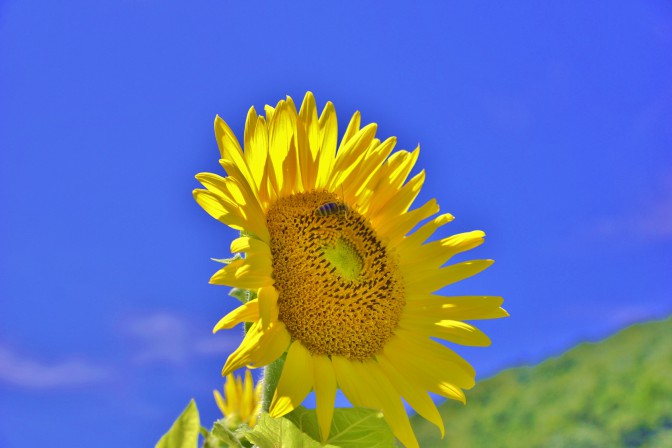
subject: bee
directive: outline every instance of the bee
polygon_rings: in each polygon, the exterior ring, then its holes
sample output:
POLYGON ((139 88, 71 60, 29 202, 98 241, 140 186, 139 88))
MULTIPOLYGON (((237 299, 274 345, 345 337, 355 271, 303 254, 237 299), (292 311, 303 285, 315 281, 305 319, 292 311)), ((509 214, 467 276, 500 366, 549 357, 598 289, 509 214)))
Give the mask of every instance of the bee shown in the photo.
POLYGON ((338 202, 329 202, 319 206, 315 211, 315 214, 321 216, 344 215, 347 217, 349 210, 348 206, 346 204, 338 202))

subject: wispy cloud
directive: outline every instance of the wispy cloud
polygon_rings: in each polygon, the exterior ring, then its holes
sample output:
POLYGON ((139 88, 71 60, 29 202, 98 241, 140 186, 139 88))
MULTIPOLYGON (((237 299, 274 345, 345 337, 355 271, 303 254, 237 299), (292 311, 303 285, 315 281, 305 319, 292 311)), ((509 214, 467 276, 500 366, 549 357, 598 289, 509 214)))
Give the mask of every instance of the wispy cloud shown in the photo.
POLYGON ((225 334, 211 335, 207 328, 196 324, 188 319, 170 312, 156 312, 148 314, 132 316, 121 322, 121 331, 131 343, 135 352, 132 356, 132 361, 138 364, 151 364, 158 363, 178 365, 183 365, 195 358, 215 356, 226 356, 236 347, 241 336, 233 332, 229 335, 225 334))
POLYGON ((599 236, 609 238, 623 238, 654 241, 667 241, 672 240, 672 170, 661 176, 660 187, 652 194, 643 200, 638 209, 626 215, 620 216, 605 217, 596 222, 594 227, 595 233, 599 236))
POLYGON ((596 330, 600 333, 606 329, 610 331, 633 324, 667 317, 672 313, 672 304, 663 294, 658 300, 650 300, 646 302, 627 302, 622 297, 619 301, 599 302, 588 302, 581 304, 567 305, 556 310, 556 314, 562 321, 575 323, 577 327, 585 327, 585 322, 592 322, 591 331, 596 330))
MULTIPOLYGON (((199 325, 187 318, 168 312, 156 312, 147 314, 131 316, 120 322, 122 337, 129 343, 130 353, 126 352, 123 363, 129 363, 139 366, 150 366, 160 364, 184 366, 195 360, 212 357, 226 358, 239 344, 242 336, 239 332, 234 331, 213 335, 209 332, 209 328, 199 325)), ((104 384, 114 380, 115 376, 114 368, 80 356, 71 356, 61 359, 50 359, 43 355, 39 356, 23 353, 13 345, 0 342, 0 385, 40 390, 64 389, 104 384)))
POLYGON ((667 195, 651 206, 635 223, 639 230, 645 235, 657 239, 672 239, 672 187, 667 193, 667 195))
POLYGON ((47 362, 25 356, 0 344, 0 382, 15 386, 33 389, 54 389, 81 386, 104 382, 110 378, 110 372, 105 368, 84 359, 73 358, 54 362, 47 362))
POLYGON ((158 313, 142 316, 136 316, 125 320, 122 326, 123 332, 131 339, 136 353, 133 357, 133 361, 143 364, 157 362, 163 362, 171 364, 184 364, 188 359, 190 349, 189 345, 190 331, 188 324, 185 320, 173 315, 165 313, 158 313))
POLYGON ((608 322, 620 327, 640 322, 666 317, 672 310, 672 306, 667 302, 660 301, 656 303, 642 304, 634 304, 630 306, 624 306, 611 309, 607 315, 608 322))
POLYGON ((202 338, 196 341, 193 348, 195 353, 204 356, 227 356, 238 347, 239 344, 242 339, 242 334, 229 333, 229 335, 220 334, 202 338))

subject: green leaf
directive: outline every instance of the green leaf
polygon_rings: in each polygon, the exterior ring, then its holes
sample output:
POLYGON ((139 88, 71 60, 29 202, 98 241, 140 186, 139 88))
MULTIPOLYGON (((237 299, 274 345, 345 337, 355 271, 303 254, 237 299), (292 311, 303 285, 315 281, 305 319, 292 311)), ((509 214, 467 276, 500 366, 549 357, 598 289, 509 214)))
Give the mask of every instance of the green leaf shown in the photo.
POLYGON ((198 411, 194 400, 192 399, 188 405, 169 430, 159 441, 154 448, 196 448, 198 443, 198 437, 200 430, 200 423, 198 411))
POLYGON ((214 423, 212 430, 206 439, 204 444, 204 448, 223 448, 228 447, 239 448, 243 448, 243 447, 236 435, 227 428, 225 420, 221 419, 214 423))
POLYGON ((242 303, 246 303, 257 298, 257 293, 254 291, 238 288, 232 288, 229 293, 229 295, 237 299, 242 303))
POLYGON ((253 300, 257 298, 257 292, 253 290, 248 290, 248 301, 249 301, 253 300))
POLYGON ((260 448, 267 448, 294 447, 311 448, 318 447, 321 445, 309 435, 303 432, 291 421, 286 418, 273 419, 267 413, 263 413, 259 419, 253 430, 245 434, 246 438, 260 448))
POLYGON ((238 260, 243 259, 243 258, 240 253, 236 253, 233 257, 221 259, 211 258, 211 260, 224 264, 229 264, 233 262, 238 260))
POLYGON ((232 288, 230 292, 229 291, 229 296, 231 296, 239 300, 240 302, 245 303, 248 301, 248 297, 249 293, 248 290, 237 288, 232 288))
POLYGON ((265 413, 261 415, 259 420, 254 429, 245 435, 250 441, 260 448, 300 447, 305 448, 358 448, 363 447, 378 448, 395 447, 395 440, 393 435, 379 411, 362 408, 339 408, 335 409, 330 435, 325 445, 320 444, 319 428, 315 411, 299 407, 283 418, 274 419, 265 413))
MULTIPOLYGON (((343 448, 356 448, 365 446, 371 448, 395 447, 395 438, 391 430, 384 419, 382 412, 376 410, 365 408, 355 407, 353 408, 336 408, 331 427, 329 439, 327 441, 330 446, 335 446, 343 448)), ((311 410, 315 424, 317 427, 317 421, 315 413, 311 410)))

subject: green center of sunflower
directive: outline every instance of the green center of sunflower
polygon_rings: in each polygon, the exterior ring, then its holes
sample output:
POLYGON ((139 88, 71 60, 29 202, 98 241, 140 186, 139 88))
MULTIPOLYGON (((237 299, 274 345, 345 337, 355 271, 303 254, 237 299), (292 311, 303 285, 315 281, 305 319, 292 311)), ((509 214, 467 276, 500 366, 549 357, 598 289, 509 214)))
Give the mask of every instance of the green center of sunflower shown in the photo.
POLYGON ((361 257, 354 247, 352 243, 341 237, 337 240, 333 246, 325 246, 323 249, 323 257, 328 260, 332 266, 336 267, 338 275, 344 279, 350 281, 355 280, 360 276, 363 266, 363 262, 361 257))
POLYGON ((340 203, 334 194, 325 192, 299 193, 279 200, 268 211, 267 222, 270 233, 275 286, 278 291, 279 320, 283 322, 294 340, 300 340, 313 355, 337 355, 356 360, 369 359, 381 350, 397 326, 405 303, 402 279, 397 265, 364 217, 340 203))

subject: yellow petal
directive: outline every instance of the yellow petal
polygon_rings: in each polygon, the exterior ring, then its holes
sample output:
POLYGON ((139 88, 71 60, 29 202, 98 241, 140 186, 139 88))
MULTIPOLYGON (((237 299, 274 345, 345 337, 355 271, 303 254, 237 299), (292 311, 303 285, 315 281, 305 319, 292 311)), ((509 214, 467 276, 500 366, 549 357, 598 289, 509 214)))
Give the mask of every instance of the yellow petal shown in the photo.
POLYGON ((231 373, 227 375, 224 389, 226 397, 226 417, 230 416, 235 413, 237 415, 240 408, 239 395, 239 390, 235 376, 231 373))
POLYGON ((343 137, 339 149, 339 153, 345 145, 360 131, 361 117, 361 113, 357 110, 353 115, 347 127, 343 137))
POLYGON ((262 330, 259 322, 255 322, 248 330, 241 344, 229 357, 222 371, 222 375, 225 376, 243 366, 250 365, 256 368, 266 365, 278 358, 283 354, 290 342, 290 336, 285 327, 281 322, 273 322, 266 331, 262 330))
POLYGON ((259 304, 257 299, 248 302, 240 306, 233 310, 225 316, 217 323, 213 329, 213 334, 223 329, 229 329, 242 322, 251 322, 259 320, 259 304))
POLYGON ((466 323, 454 320, 438 320, 423 318, 418 318, 414 319, 404 315, 399 323, 399 327, 403 328, 415 333, 438 338, 462 345, 471 346, 489 346, 491 342, 487 335, 475 327, 466 323))
POLYGON ((370 213, 372 224, 377 228, 390 220, 394 220, 407 211, 419 193, 424 182, 425 178, 425 171, 423 170, 415 176, 396 193, 390 196, 388 201, 375 208, 371 208, 370 213))
POLYGON ((245 179, 241 180, 230 176, 225 179, 225 185, 229 193, 241 210, 241 213, 245 215, 250 223, 248 230, 253 232, 259 238, 267 242, 270 240, 266 226, 266 217, 257 195, 256 188, 253 188, 245 179))
POLYGON ((395 388, 415 411, 424 418, 437 426, 441 433, 441 437, 443 438, 445 430, 442 418, 436 406, 429 395, 416 384, 413 378, 407 378, 400 374, 388 360, 383 357, 379 357, 378 362, 382 370, 395 388))
POLYGON ((299 153, 299 158, 301 162, 301 173, 303 176, 303 183, 306 189, 310 190, 314 189, 318 172, 319 155, 321 143, 320 140, 320 132, 316 104, 312 92, 307 92, 302 103, 299 113, 300 122, 303 126, 297 126, 297 137, 299 153))
POLYGON ((233 166, 235 166, 245 178, 251 183, 253 182, 253 178, 244 159, 241 147, 233 132, 222 118, 218 116, 216 116, 214 125, 215 133, 220 152, 220 158, 222 159, 231 161, 233 166))
POLYGON ((355 366, 355 368, 368 386, 374 393, 383 411, 384 417, 392 429, 396 437, 408 448, 419 447, 407 414, 400 398, 399 393, 387 379, 379 365, 376 361, 370 360, 355 366))
POLYGON ((292 411, 301 404, 312 388, 313 382, 313 363, 311 355, 305 347, 298 341, 294 341, 290 347, 283 368, 270 408, 269 413, 271 417, 278 418, 292 411))
POLYGON ((262 328, 267 329, 272 320, 276 320, 278 314, 277 301, 279 294, 275 287, 269 286, 260 289, 258 294, 259 312, 262 328))
POLYGON ((270 204, 274 202, 278 199, 279 195, 273 171, 270 167, 270 157, 267 160, 267 166, 264 170, 260 187, 260 198, 266 198, 263 204, 264 210, 268 210, 270 204))
POLYGON ((203 172, 205 173, 199 173, 194 177, 205 186, 207 190, 215 194, 219 197, 225 199, 225 200, 234 204, 236 203, 236 198, 231 195, 229 191, 229 186, 225 185, 232 180, 227 178, 211 173, 203 172))
POLYGON ((254 383, 251 371, 246 368, 245 377, 241 389, 241 400, 240 409, 241 419, 244 421, 250 422, 256 407, 256 397, 254 391, 254 383))
POLYGON ((321 441, 325 443, 329 436, 334 410, 334 406, 337 388, 337 382, 331 360, 326 356, 315 356, 313 359, 313 376, 316 404, 316 411, 321 437, 321 441))
POLYGON ((414 290, 432 292, 441 288, 477 274, 486 269, 494 263, 494 260, 471 260, 451 265, 438 269, 431 269, 421 273, 412 277, 405 277, 406 285, 406 290, 414 290))
POLYGON ((369 404, 367 405, 368 400, 367 399, 368 394, 362 392, 362 390, 358 385, 359 378, 354 371, 351 365, 354 362, 361 362, 359 361, 351 361, 342 356, 332 355, 331 359, 338 385, 348 399, 353 405, 363 407, 376 407, 369 404))
POLYGON ((423 225, 416 231, 410 235, 404 238, 403 242, 399 246, 398 250, 403 251, 404 255, 414 253, 414 250, 432 236, 433 233, 440 227, 454 220, 453 215, 447 213, 438 216, 423 225))
POLYGON ((435 199, 432 199, 420 207, 409 212, 403 214, 393 219, 391 218, 387 221, 383 221, 380 226, 378 233, 381 237, 387 239, 389 247, 396 247, 402 241, 404 236, 421 221, 435 214, 439 211, 439 207, 435 199))
POLYGON ((320 148, 319 133, 319 128, 318 117, 315 99, 312 92, 308 91, 305 95, 299 112, 299 116, 302 122, 305 124, 306 134, 308 141, 309 148, 314 160, 316 159, 320 148))
POLYGON ((275 112, 275 108, 269 105, 265 105, 264 107, 264 111, 266 116, 267 121, 271 122, 269 121, 272 119, 275 112))
POLYGON ((228 413, 228 409, 224 400, 224 399, 221 394, 217 390, 213 390, 213 394, 217 405, 220 410, 220 411, 224 416, 228 413))
MULTIPOLYGON (((412 354, 429 359, 433 358, 439 360, 433 364, 442 367, 438 370, 445 370, 458 371, 463 375, 464 382, 469 385, 464 388, 474 386, 475 369, 464 359, 448 347, 436 341, 429 339, 422 335, 398 328, 394 331, 396 336, 394 339, 402 345, 398 346, 401 350, 406 350, 412 354)), ((456 383, 462 383, 461 380, 456 383)))
POLYGON ((382 354, 377 355, 378 359, 384 358, 398 370, 400 374, 407 378, 413 378, 413 381, 420 385, 425 389, 433 393, 464 403, 466 402, 465 396, 460 387, 446 379, 445 373, 437 374, 436 369, 429 369, 423 368, 424 365, 414 364, 415 360, 411 360, 405 356, 396 354, 393 349, 389 348, 384 350, 382 354))
POLYGON ((447 347, 426 337, 398 327, 395 331, 395 336, 390 339, 384 348, 384 352, 387 357, 395 366, 409 364, 419 366, 438 381, 450 383, 458 388, 470 389, 475 383, 475 371, 471 365, 447 347))
POLYGON ((359 131, 346 143, 342 142, 336 157, 331 177, 327 185, 327 189, 331 191, 338 189, 353 172, 359 168, 359 161, 363 159, 366 153, 367 148, 374 138, 377 128, 377 124, 373 123, 368 125, 359 131))
POLYGON ((260 204, 264 207, 268 205, 269 199, 266 194, 266 186, 262 185, 262 181, 268 157, 268 133, 265 119, 257 115, 253 106, 248 111, 245 127, 244 136, 244 157, 251 175, 254 188, 257 192, 260 204))
POLYGON ((222 371, 222 376, 226 376, 239 368, 251 363, 251 353, 257 346, 263 333, 259 329, 259 323, 255 322, 245 334, 245 336, 239 347, 228 357, 222 371))
POLYGON ((268 158, 269 138, 267 122, 263 117, 259 117, 255 126, 253 135, 251 136, 250 143, 249 166, 254 178, 261 197, 263 197, 264 187, 262 180, 265 172, 269 165, 268 158))
POLYGON ((345 202, 350 204, 354 204, 362 199, 357 193, 360 189, 364 191, 366 186, 362 184, 362 180, 374 175, 385 157, 382 152, 379 152, 380 146, 380 140, 374 137, 366 148, 357 152, 357 157, 353 159, 355 169, 349 169, 343 172, 339 180, 340 184, 341 199, 345 202))
POLYGON ((501 318, 509 315, 504 309, 500 307, 503 302, 503 298, 498 296, 458 296, 446 297, 427 294, 425 298, 421 300, 408 300, 404 311, 404 315, 410 318, 429 318, 435 321, 444 320, 471 320, 501 318))
POLYGON ((292 96, 287 95, 285 101, 288 111, 290 111, 293 115, 297 115, 297 110, 293 100, 291 97, 292 96))
MULTIPOLYGON (((391 339, 385 347, 382 354, 394 367, 400 373, 407 378, 413 378, 420 386, 429 391, 459 401, 464 401, 464 393, 461 388, 468 389, 474 385, 474 377, 463 370, 461 365, 452 361, 452 359, 443 359, 436 357, 434 352, 425 353, 431 351, 419 343, 409 344, 401 344, 399 340, 395 341, 391 339), (423 348, 421 353, 411 351, 419 348, 423 348)), ((443 353, 452 353, 448 351, 443 353)))
POLYGON ((273 176, 271 179, 275 181, 276 189, 281 196, 287 187, 288 181, 284 178, 292 173, 285 173, 283 169, 290 151, 290 147, 294 132, 294 127, 289 113, 285 104, 281 101, 269 121, 269 152, 273 176))
POLYGON ((215 273, 210 280, 210 284, 215 284, 236 287, 244 289, 257 289, 265 286, 269 286, 273 285, 271 260, 265 257, 257 257, 255 258, 240 259, 232 262, 215 273))
POLYGON ((372 191, 370 213, 372 215, 378 212, 400 189, 418 158, 419 152, 419 147, 412 152, 404 151, 398 151, 390 156, 374 178, 371 179, 367 188, 372 191))
POLYGON ((254 135, 257 122, 259 118, 253 105, 248 111, 245 124, 244 135, 244 150, 243 152, 247 165, 251 168, 250 160, 253 152, 252 145, 252 140, 254 135))
POLYGON ((316 189, 325 188, 330 177, 335 157, 338 134, 337 117, 332 103, 328 102, 323 110, 321 115, 318 121, 320 146, 318 161, 318 171, 315 185, 316 189))
POLYGON ((283 196, 307 191, 303 184, 302 159, 301 155, 309 153, 305 139, 305 132, 300 136, 297 131, 298 117, 296 109, 292 99, 288 95, 285 109, 289 116, 289 122, 291 126, 291 137, 289 143, 289 150, 283 166, 283 178, 286 179, 282 192, 283 196))
POLYGON ((399 190, 406 180, 412 169, 417 161, 419 154, 420 148, 418 145, 411 153, 404 151, 398 159, 389 158, 391 172, 389 176, 389 183, 392 188, 396 190, 399 190))
POLYGON ((269 326, 268 330, 265 330, 259 345, 252 353, 252 360, 249 364, 255 368, 262 367, 278 359, 287 349, 291 342, 291 337, 283 323, 276 321, 269 326))
POLYGON ((407 151, 398 151, 391 155, 377 173, 369 181, 367 189, 371 191, 371 196, 369 200, 369 206, 367 214, 372 217, 378 214, 381 210, 397 193, 403 184, 418 158, 419 150, 416 150, 411 153, 407 151))
POLYGON ((269 259, 272 259, 270 248, 266 243, 255 238, 244 236, 233 240, 230 247, 231 253, 246 253, 250 256, 257 257, 265 257, 269 259))
POLYGON ((363 362, 357 361, 351 361, 339 356, 331 356, 338 382, 347 398, 354 404, 358 406, 369 407, 382 410, 385 418, 396 437, 407 447, 419 447, 397 390, 390 384, 377 362, 372 360, 363 362))
MULTIPOLYGON (((418 269, 419 265, 422 265, 422 269, 435 269, 443 265, 453 256, 476 247, 484 242, 485 233, 479 230, 458 234, 417 247, 412 253, 405 253, 400 261, 400 265, 405 272, 409 272, 407 268, 411 270, 418 269)), ((408 275, 414 275, 409 273, 408 275)))
MULTIPOLYGON (((270 240, 266 226, 266 221, 264 213, 254 192, 245 182, 230 176, 226 178, 209 173, 200 173, 195 176, 208 190, 215 197, 220 201, 222 207, 226 209, 228 213, 233 214, 241 218, 246 230, 252 232, 260 238, 266 241, 270 240)), ((195 195, 203 190, 194 190, 195 195)), ((202 204, 201 204, 206 211, 211 212, 202 204)), ((200 199, 196 197, 197 201, 200 199)))
POLYGON ((239 208, 236 204, 227 201, 216 194, 205 190, 195 189, 193 193, 194 198, 199 205, 209 214, 214 218, 231 227, 237 230, 244 230, 248 224, 246 219, 241 214, 239 208))
POLYGON ((354 197, 359 197, 366 187, 369 182, 378 172, 381 168, 385 159, 389 156, 397 141, 396 137, 390 137, 374 149, 367 152, 360 169, 354 171, 352 175, 344 182, 347 190, 351 190, 354 197))

